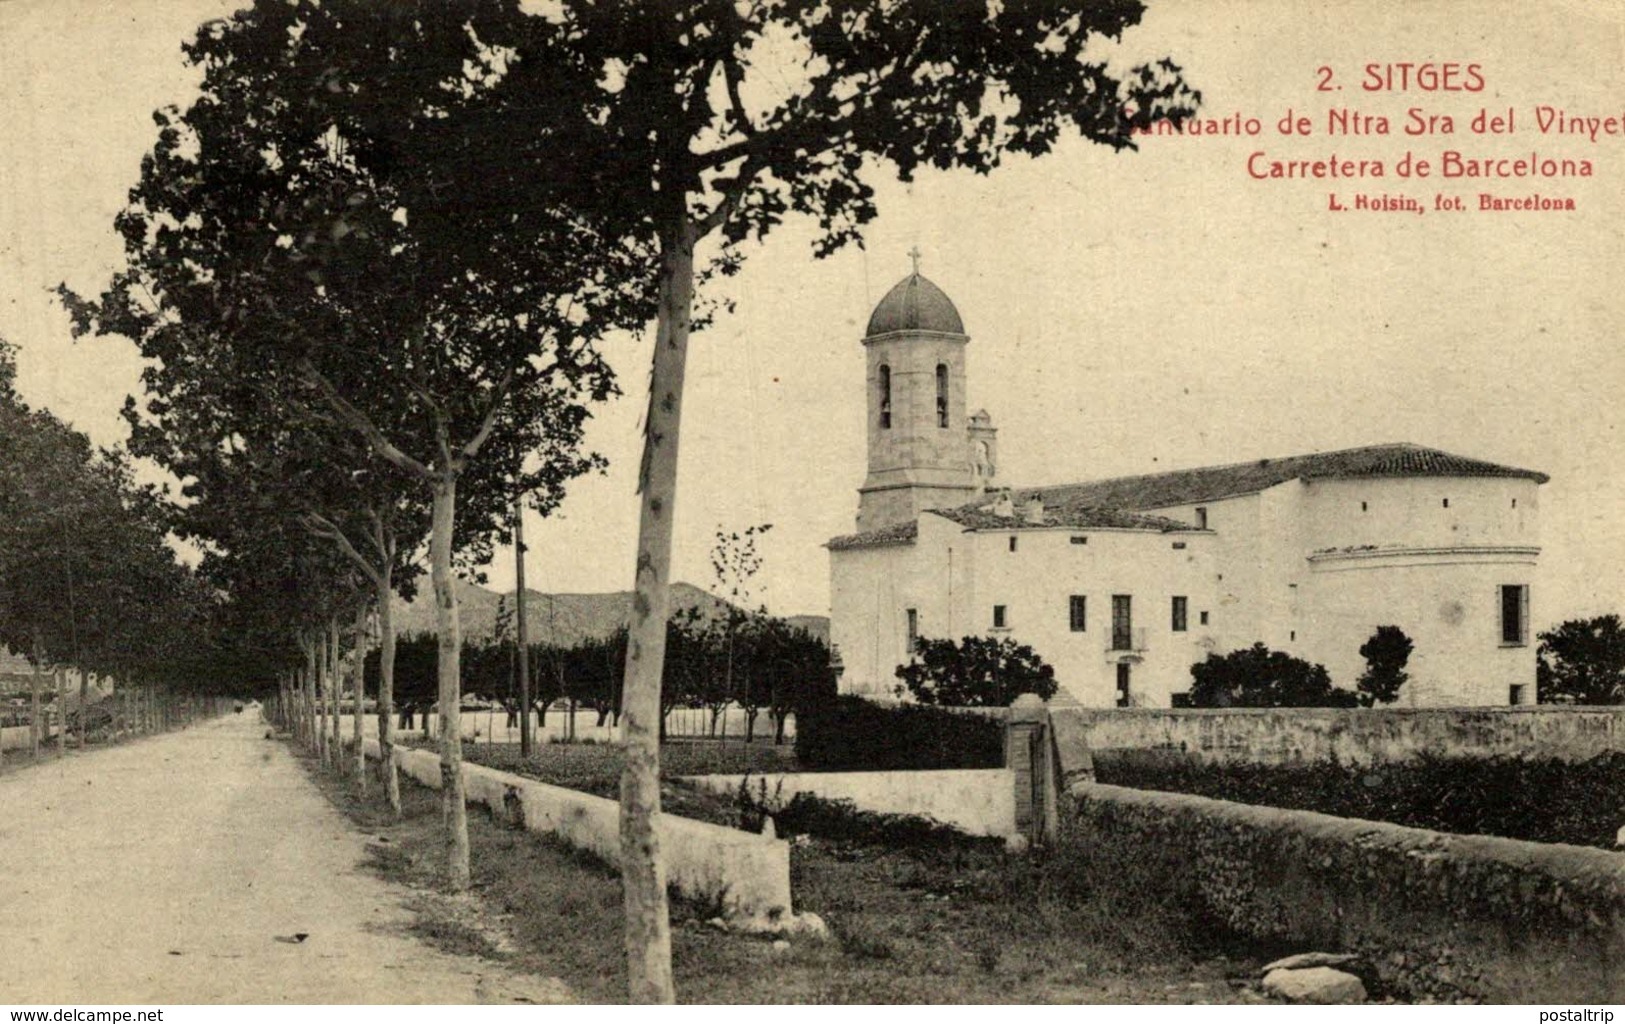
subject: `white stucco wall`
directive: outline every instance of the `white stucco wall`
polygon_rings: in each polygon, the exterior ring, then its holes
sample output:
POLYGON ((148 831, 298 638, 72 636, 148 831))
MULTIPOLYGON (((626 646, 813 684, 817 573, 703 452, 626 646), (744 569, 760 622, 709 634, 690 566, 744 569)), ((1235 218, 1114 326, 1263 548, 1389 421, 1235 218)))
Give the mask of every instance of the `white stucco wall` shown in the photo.
MULTIPOLYGON (((1538 621, 1539 592, 1532 586, 1538 557, 1538 487, 1534 481, 1514 478, 1404 477, 1287 482, 1252 496, 1207 503, 1209 527, 1218 534, 1213 548, 1221 615, 1214 616, 1214 631, 1220 653, 1258 642, 1326 666, 1336 685, 1352 689, 1365 665, 1357 650, 1381 624, 1399 625, 1415 644, 1401 706, 1506 705, 1512 684, 1522 684, 1524 702, 1534 702, 1535 652, 1531 625, 1528 645, 1506 646, 1500 640, 1500 586, 1530 585, 1530 620, 1538 621)), ((1160 514, 1195 522, 1195 504, 1155 510, 1160 514)))
POLYGON ((1030 529, 1015 532, 983 531, 974 534, 976 576, 973 612, 978 633, 1004 635, 1034 648, 1056 671, 1057 680, 1074 699, 1087 706, 1108 707, 1116 703, 1118 661, 1129 663, 1131 696, 1150 706, 1167 706, 1172 692, 1189 688, 1189 664, 1204 657, 1213 638, 1211 627, 1200 625, 1201 612, 1214 609, 1214 578, 1208 534, 1113 530, 1030 529), (1112 596, 1130 596, 1132 628, 1145 642, 1143 649, 1131 653, 1112 651, 1112 596), (1070 596, 1086 598, 1086 628, 1079 633, 1070 629, 1070 596), (1172 631, 1172 597, 1187 597, 1187 629, 1183 632, 1172 631), (994 605, 1006 605, 1008 629, 1000 631, 992 628, 994 605), (1017 536, 1017 551, 1008 550, 1011 535, 1017 536), (1086 544, 1072 544, 1072 537, 1086 537, 1086 544))
POLYGON ((1197 525, 1199 518, 1196 510, 1205 508, 1207 525, 1212 534, 1206 545, 1213 572, 1213 591, 1209 630, 1218 653, 1249 645, 1262 635, 1260 580, 1266 560, 1261 557, 1263 500, 1257 493, 1154 509, 1154 514, 1197 525))
POLYGON ((1538 557, 1538 489, 1535 481, 1511 478, 1408 477, 1317 481, 1301 486, 1299 506, 1306 575, 1302 587, 1303 607, 1298 620, 1300 655, 1325 665, 1337 685, 1352 689, 1365 665, 1357 650, 1379 625, 1398 625, 1416 645, 1407 668, 1411 678, 1400 692, 1400 706, 1507 705, 1513 684, 1521 685, 1524 703, 1535 700, 1535 641, 1532 625, 1525 623, 1526 643, 1510 646, 1501 639, 1501 586, 1529 586, 1530 620, 1535 620, 1539 593, 1533 585, 1538 557))
POLYGON ((1402 547, 1538 546, 1538 487, 1535 481, 1515 478, 1409 477, 1402 478, 1338 479, 1311 482, 1301 488, 1305 549, 1310 552, 1357 546, 1402 547))
POLYGON ((1052 528, 969 532, 943 517, 925 514, 915 544, 832 552, 832 639, 842 652, 842 692, 889 695, 896 684, 895 669, 907 656, 907 609, 916 609, 920 636, 958 638, 968 635, 1002 635, 1032 646, 1055 669, 1058 681, 1075 700, 1095 707, 1115 704, 1118 660, 1129 660, 1132 695, 1151 706, 1167 706, 1171 693, 1188 688, 1189 666, 1216 644, 1212 628, 1200 625, 1201 613, 1216 611, 1210 534, 1052 528), (1110 651, 1113 595, 1131 596, 1133 627, 1146 638, 1145 649, 1128 654, 1110 651), (1187 630, 1178 634, 1171 629, 1172 596, 1187 597, 1187 630), (1086 630, 1070 630, 1070 596, 1086 597, 1086 630), (993 629, 993 606, 1006 606, 1008 628, 993 629), (1008 550, 1011 535, 1017 536, 1017 550, 1008 550), (1072 544, 1074 536, 1087 538, 1087 544, 1072 544))
POLYGON ((1365 664, 1357 651, 1379 625, 1398 625, 1416 643, 1402 706, 1502 705, 1520 684, 1524 702, 1536 700, 1534 628, 1542 596, 1534 586, 1538 557, 1538 488, 1534 481, 1513 478, 1407 477, 1285 482, 1255 494, 1148 510, 1195 525, 1197 507, 1205 508, 1209 532, 1177 535, 1124 531, 1021 530, 968 533, 942 517, 923 514, 914 545, 832 553, 832 636, 847 664, 843 690, 891 695, 894 668, 906 655, 906 608, 918 608, 922 636, 957 636, 992 633, 992 607, 1003 603, 1009 613, 1007 636, 1033 646, 1055 669, 1065 691, 1087 707, 1110 707, 1116 702, 1115 655, 1108 653, 1112 594, 1132 595, 1134 626, 1146 629, 1147 649, 1131 667, 1131 692, 1148 706, 1165 706, 1190 685, 1189 666, 1210 653, 1224 653, 1258 642, 1326 666, 1337 686, 1353 688, 1365 664), (1500 637, 1500 586, 1530 586, 1528 644, 1504 646, 1500 637), (1169 600, 1178 593, 1189 598, 1188 633, 1171 633, 1169 600), (1069 630, 1068 596, 1086 596, 1089 628, 1080 635, 1069 630), (1073 533, 1090 537, 1087 545, 1071 545, 1073 533), (1018 536, 1017 552, 1007 550, 1010 535, 1018 536))
MULTIPOLYGON (((730 917, 789 921, 791 914, 788 842, 664 813, 659 821, 659 839, 668 881, 684 894, 703 899, 719 897, 730 917)), ((577 848, 592 852, 612 865, 619 861, 619 807, 615 801, 464 762, 463 771, 467 803, 482 804, 501 819, 509 815, 508 800, 518 800, 526 830, 554 835, 577 848)), ((428 788, 441 788, 439 756, 431 751, 396 747, 401 772, 428 788)), ((375 740, 364 740, 367 756, 378 759, 380 750, 375 740)))
MULTIPOLYGON (((1500 585, 1530 585, 1536 564, 1533 556, 1441 552, 1416 556, 1361 557, 1316 563, 1309 594, 1301 655, 1326 666, 1337 686, 1353 689, 1365 665, 1357 650, 1379 625, 1398 625, 1414 643, 1407 669, 1410 677, 1400 692, 1399 705, 1411 707, 1502 705, 1509 703, 1512 684, 1523 684, 1523 703, 1532 703, 1535 696, 1536 646, 1532 630, 1525 645, 1506 645, 1501 640, 1500 585)), ((1531 586, 1531 606, 1537 597, 1531 586)))
POLYGON ((742 783, 770 808, 781 808, 801 792, 827 800, 849 800, 859 809, 881 813, 926 817, 972 835, 1009 836, 1017 833, 1013 774, 1007 769, 963 770, 691 776, 679 780, 716 793, 730 795, 737 793, 742 783))
POLYGON ((921 589, 912 574, 917 560, 913 545, 831 551, 831 641, 840 656, 843 670, 839 685, 842 692, 889 696, 896 681, 892 676, 893 668, 905 658, 906 630, 905 608, 922 599, 921 589))

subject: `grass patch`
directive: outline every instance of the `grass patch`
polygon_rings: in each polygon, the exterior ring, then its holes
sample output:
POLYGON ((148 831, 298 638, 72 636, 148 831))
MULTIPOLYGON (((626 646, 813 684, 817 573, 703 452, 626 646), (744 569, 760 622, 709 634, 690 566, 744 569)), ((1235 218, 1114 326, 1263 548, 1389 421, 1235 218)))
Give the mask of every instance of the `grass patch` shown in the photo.
MULTIPOLYGON (((674 970, 680 999, 708 1003, 1255 1002, 1261 999, 1248 979, 1264 961, 1258 956, 1222 957, 1176 912, 1131 911, 1069 861, 1009 855, 990 843, 952 843, 893 849, 851 836, 841 840, 809 837, 792 846, 792 884, 797 910, 818 912, 832 929, 826 942, 797 937, 785 951, 760 938, 719 931, 706 923, 716 909, 677 901, 672 906, 674 970)), ((584 1002, 619 1002, 625 997, 621 885, 615 873, 598 859, 470 810, 470 835, 475 901, 489 917, 480 935, 499 924, 506 938, 499 954, 509 966, 562 978, 584 1002)), ((404 820, 394 822, 375 785, 366 801, 356 798, 347 783, 331 782, 324 787, 359 826, 376 833, 372 868, 392 880, 433 887, 440 855, 438 794, 403 780, 404 820)), ((473 943, 457 929, 432 924, 423 934, 433 942, 473 943)), ((618 757, 597 765, 600 779, 618 774, 618 757)), ((733 800, 715 796, 716 813, 739 814, 733 800)), ((573 748, 572 759, 582 750, 613 754, 613 748, 573 748)))

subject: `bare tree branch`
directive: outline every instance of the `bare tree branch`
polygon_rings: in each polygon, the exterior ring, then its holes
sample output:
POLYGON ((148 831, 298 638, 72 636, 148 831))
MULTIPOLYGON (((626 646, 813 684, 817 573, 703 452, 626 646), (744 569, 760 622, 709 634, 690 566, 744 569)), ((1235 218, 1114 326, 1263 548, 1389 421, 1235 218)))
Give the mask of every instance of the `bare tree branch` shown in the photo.
POLYGON ((375 508, 367 508, 367 514, 373 528, 368 532, 368 538, 383 561, 381 564, 388 565, 392 559, 393 555, 392 551, 393 543, 386 543, 386 536, 388 532, 382 517, 375 508))
POLYGON ((433 474, 428 466, 404 452, 388 440, 379 428, 362 412, 342 397, 324 375, 307 359, 302 359, 299 364, 300 372, 318 388, 335 412, 353 428, 362 434, 378 454, 397 466, 425 479, 432 478, 433 474))
POLYGON ((471 458, 477 454, 492 432, 514 383, 516 374, 514 369, 510 366, 497 386, 488 408, 474 437, 462 447, 461 453, 464 458, 471 458))
POLYGON ((342 530, 330 520, 316 512, 308 510, 300 516, 301 525, 313 535, 333 541, 346 556, 362 570, 375 586, 381 584, 381 574, 377 566, 367 560, 354 546, 342 530))

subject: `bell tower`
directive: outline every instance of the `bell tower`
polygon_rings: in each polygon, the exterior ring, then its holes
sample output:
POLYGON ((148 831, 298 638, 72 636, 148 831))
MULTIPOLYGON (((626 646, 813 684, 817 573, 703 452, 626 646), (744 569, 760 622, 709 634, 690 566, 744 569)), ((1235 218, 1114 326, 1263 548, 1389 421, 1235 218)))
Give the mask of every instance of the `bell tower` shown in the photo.
POLYGON ((990 419, 971 428, 966 421, 965 352, 969 340, 956 308, 943 291, 919 273, 919 252, 914 250, 914 270, 887 293, 871 314, 863 343, 866 349, 868 468, 860 493, 857 527, 860 532, 915 520, 921 511, 964 504, 978 496, 980 485, 970 432, 991 440, 992 430, 990 419))

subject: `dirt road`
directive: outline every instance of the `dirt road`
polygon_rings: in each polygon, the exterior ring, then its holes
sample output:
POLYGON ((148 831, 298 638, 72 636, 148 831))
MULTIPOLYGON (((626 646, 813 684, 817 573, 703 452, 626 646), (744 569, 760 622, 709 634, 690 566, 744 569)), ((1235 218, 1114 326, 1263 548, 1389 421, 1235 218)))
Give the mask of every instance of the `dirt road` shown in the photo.
POLYGON ((561 1001, 570 995, 558 980, 516 974, 490 961, 441 953, 404 932, 412 917, 402 904, 412 893, 361 870, 367 839, 330 806, 282 743, 267 741, 257 715, 247 712, 177 732, 0 776, 0 1002, 43 1005, 205 1003, 375 1003, 561 1001))

